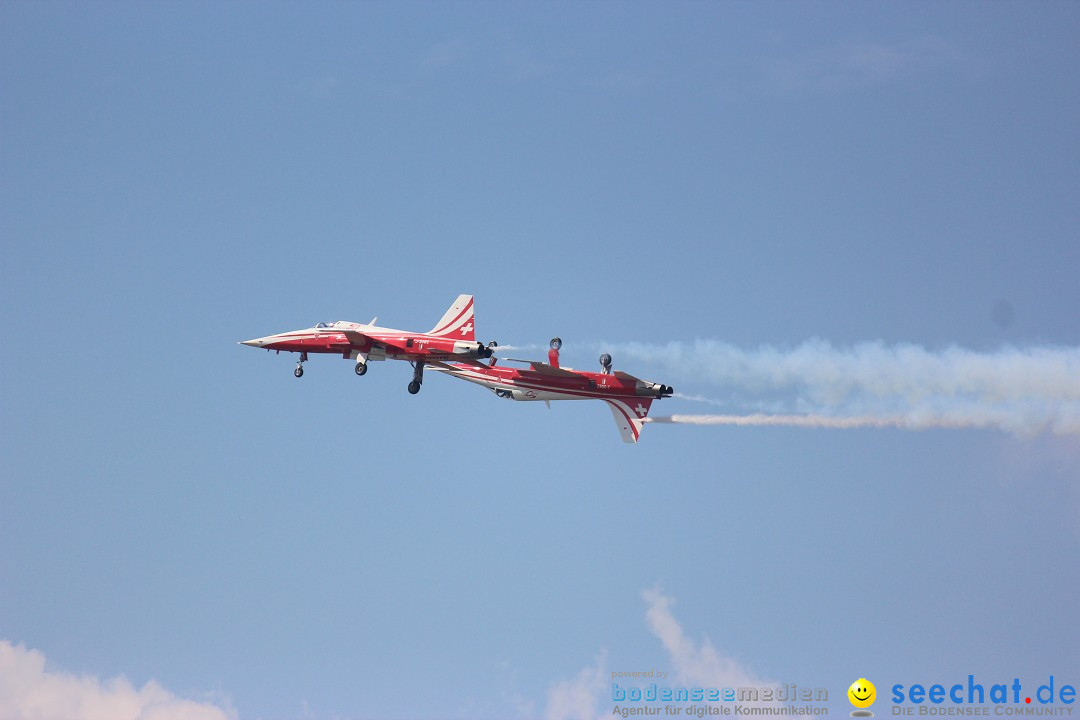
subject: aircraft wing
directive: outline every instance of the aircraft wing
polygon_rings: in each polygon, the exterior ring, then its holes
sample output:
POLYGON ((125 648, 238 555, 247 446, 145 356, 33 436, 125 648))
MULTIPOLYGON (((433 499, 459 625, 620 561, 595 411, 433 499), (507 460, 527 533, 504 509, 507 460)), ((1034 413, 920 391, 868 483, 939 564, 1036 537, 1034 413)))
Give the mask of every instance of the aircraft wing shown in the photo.
POLYGON ((529 364, 532 371, 546 375, 562 377, 580 377, 579 373, 564 369, 555 367, 549 364, 538 361, 525 360, 509 358, 505 361, 525 363, 529 364))
POLYGON ((579 373, 563 369, 554 367, 548 364, 540 362, 533 362, 531 365, 531 370, 538 373, 551 376, 564 377, 580 377, 579 373))
POLYGON ((362 345, 368 342, 371 339, 365 334, 355 330, 345 330, 343 333, 352 345, 362 345))
POLYGON ((425 360, 425 364, 436 369, 441 369, 452 372, 455 366, 473 367, 485 370, 489 370, 490 366, 477 360, 468 358, 454 360, 453 364, 437 360, 425 360))

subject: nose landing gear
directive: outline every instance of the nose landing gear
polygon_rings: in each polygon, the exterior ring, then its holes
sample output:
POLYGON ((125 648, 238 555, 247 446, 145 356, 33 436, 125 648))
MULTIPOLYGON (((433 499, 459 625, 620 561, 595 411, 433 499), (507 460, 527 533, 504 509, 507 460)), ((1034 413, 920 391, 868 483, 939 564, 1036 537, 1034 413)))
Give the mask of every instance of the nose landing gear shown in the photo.
POLYGON ((300 358, 294 371, 294 375, 296 378, 300 378, 303 376, 304 372, 302 365, 308 360, 308 356, 306 352, 301 352, 300 358))

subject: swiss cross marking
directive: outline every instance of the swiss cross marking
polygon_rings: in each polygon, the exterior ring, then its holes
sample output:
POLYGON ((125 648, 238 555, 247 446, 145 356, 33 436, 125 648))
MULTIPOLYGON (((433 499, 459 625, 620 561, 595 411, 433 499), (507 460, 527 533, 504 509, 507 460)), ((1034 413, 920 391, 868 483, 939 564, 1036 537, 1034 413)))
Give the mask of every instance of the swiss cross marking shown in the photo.
POLYGON ((461 328, 461 334, 464 335, 473 330, 473 325, 470 320, 470 322, 461 328))
POLYGON ((641 403, 639 402, 636 408, 634 408, 637 413, 640 417, 645 417, 647 410, 643 407, 641 403))

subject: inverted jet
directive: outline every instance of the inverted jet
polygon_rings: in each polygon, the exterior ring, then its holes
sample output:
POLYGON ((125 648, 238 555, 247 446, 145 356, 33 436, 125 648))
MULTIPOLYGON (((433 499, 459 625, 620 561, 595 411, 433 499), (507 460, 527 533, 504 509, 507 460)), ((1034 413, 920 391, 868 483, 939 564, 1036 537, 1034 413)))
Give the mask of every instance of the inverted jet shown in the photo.
POLYGON ((558 337, 551 339, 547 362, 508 359, 507 362, 528 363, 528 369, 498 365, 494 357, 488 365, 475 360, 460 362, 439 362, 431 365, 432 369, 491 389, 498 397, 522 401, 599 400, 605 401, 611 411, 623 440, 628 443, 637 443, 653 400, 672 396, 674 390, 669 386, 640 379, 624 372, 612 370, 612 357, 606 353, 600 356, 601 372, 580 371, 560 366, 559 357, 562 341, 558 337))

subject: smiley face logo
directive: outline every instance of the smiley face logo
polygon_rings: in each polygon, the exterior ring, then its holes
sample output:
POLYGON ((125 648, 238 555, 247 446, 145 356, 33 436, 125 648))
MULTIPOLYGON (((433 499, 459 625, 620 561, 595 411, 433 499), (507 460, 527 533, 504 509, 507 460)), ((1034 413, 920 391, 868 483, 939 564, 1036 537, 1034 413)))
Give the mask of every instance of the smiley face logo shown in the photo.
POLYGON ((851 685, 848 690, 848 697, 853 706, 857 708, 866 708, 873 704, 876 698, 876 688, 872 683, 864 678, 860 678, 851 685))

